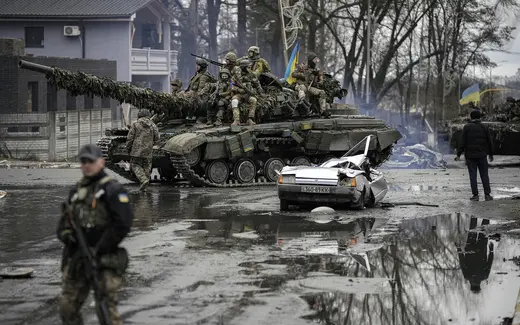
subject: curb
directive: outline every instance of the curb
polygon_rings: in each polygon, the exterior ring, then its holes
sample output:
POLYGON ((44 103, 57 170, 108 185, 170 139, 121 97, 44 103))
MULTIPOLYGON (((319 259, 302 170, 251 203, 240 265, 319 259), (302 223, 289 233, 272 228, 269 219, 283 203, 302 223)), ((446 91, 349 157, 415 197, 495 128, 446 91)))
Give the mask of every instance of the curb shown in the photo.
POLYGON ((512 325, 520 325, 520 289, 518 295, 517 300, 515 306, 515 311, 512 320, 512 325))
POLYGON ((4 164, 0 165, 0 169, 76 169, 80 167, 79 164, 75 163, 32 163, 28 164, 4 164))

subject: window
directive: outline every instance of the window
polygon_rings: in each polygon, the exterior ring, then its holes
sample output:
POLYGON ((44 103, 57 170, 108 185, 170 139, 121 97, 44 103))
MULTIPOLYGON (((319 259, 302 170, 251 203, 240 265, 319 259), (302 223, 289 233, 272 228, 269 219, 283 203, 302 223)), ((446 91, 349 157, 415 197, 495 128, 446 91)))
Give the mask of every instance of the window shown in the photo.
POLYGON ((71 95, 70 92, 67 92, 66 103, 66 109, 69 110, 75 110, 77 109, 76 104, 76 97, 71 95))
POLYGON ((27 107, 27 111, 30 112, 38 112, 38 82, 28 82, 28 92, 27 107))
POLYGON ((56 86, 52 83, 51 82, 47 82, 47 111, 57 111, 57 90, 56 86))
POLYGON ((25 27, 25 47, 28 48, 43 48, 44 46, 44 28, 42 27, 25 27))

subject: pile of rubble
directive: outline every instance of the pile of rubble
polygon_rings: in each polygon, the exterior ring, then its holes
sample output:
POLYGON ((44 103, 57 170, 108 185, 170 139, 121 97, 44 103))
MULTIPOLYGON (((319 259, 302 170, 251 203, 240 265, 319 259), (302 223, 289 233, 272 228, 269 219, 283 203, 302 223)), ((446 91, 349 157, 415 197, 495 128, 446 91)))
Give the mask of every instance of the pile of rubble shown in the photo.
POLYGON ((392 155, 389 160, 382 165, 383 168, 388 168, 392 169, 397 168, 426 169, 447 168, 447 163, 444 159, 442 154, 432 150, 421 144, 416 144, 409 146, 399 145, 394 148, 392 155))

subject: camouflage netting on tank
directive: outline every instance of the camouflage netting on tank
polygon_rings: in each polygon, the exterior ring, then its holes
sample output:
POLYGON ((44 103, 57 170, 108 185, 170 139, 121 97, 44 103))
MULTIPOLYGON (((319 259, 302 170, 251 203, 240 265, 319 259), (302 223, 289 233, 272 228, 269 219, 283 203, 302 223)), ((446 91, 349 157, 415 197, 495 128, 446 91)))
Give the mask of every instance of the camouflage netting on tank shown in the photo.
POLYGON ((53 74, 47 76, 50 82, 54 84, 60 89, 65 89, 73 96, 84 95, 95 96, 103 98, 112 98, 121 102, 128 103, 138 108, 148 109, 154 112, 166 112, 179 111, 186 108, 196 107, 199 103, 196 97, 184 95, 174 95, 137 87, 127 83, 122 82, 118 82, 106 77, 99 77, 81 72, 72 72, 54 67, 53 74))

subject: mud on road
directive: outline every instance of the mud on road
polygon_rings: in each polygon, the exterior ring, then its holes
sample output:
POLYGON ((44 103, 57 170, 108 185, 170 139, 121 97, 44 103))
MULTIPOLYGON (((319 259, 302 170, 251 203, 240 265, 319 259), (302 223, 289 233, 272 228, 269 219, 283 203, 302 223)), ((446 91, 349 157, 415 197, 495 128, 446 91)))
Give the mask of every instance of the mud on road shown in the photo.
MULTIPOLYGON (((399 206, 389 209, 378 208, 362 211, 340 211, 338 220, 310 218, 308 209, 279 213, 275 187, 247 189, 205 189, 153 186, 148 194, 130 197, 137 213, 133 233, 122 243, 131 253, 131 262, 121 295, 120 311, 126 324, 345 324, 501 324, 513 314, 520 286, 519 265, 512 260, 520 255, 520 240, 513 230, 517 227, 518 201, 507 199, 518 193, 519 169, 493 169, 490 174, 495 197, 502 200, 491 202, 470 202, 467 175, 464 170, 419 170, 385 171, 391 184, 386 202, 415 201, 440 205, 436 207, 399 206)), ((0 178, 9 195, 0 200, 0 266, 28 266, 36 269, 33 279, 0 281, 0 318, 3 324, 58 324, 57 299, 60 281, 60 246, 54 234, 60 204, 78 175, 79 170, 0 170, 0 178)), ((91 297, 84 308, 86 324, 96 324, 91 297)))

